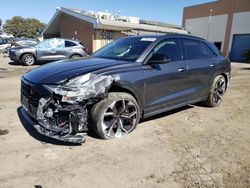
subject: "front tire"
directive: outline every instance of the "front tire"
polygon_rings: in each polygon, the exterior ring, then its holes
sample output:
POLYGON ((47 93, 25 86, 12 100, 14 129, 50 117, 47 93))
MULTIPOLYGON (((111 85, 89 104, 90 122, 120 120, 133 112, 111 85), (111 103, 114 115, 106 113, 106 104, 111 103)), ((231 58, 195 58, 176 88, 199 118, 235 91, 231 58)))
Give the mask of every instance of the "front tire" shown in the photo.
POLYGON ((217 75, 214 79, 210 87, 210 89, 207 101, 205 102, 208 106, 212 107, 216 107, 217 106, 221 103, 223 95, 224 95, 226 88, 226 82, 225 77, 221 75, 217 75))
POLYGON ((104 139, 108 139, 119 138, 132 132, 136 127, 139 121, 140 116, 140 112, 139 107, 137 102, 133 96, 127 93, 118 92, 108 93, 108 97, 95 104, 91 110, 90 114, 93 124, 94 128, 96 132, 100 137, 104 139))
POLYGON ((27 66, 30 66, 35 64, 36 60, 34 56, 35 55, 29 54, 24 54, 22 57, 22 63, 27 66))

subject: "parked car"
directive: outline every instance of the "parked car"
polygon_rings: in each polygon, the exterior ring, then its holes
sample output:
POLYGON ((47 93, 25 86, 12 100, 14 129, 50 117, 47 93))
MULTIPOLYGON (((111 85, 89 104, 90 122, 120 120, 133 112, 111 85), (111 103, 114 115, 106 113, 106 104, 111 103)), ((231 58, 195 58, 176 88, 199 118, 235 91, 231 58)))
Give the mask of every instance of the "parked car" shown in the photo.
POLYGON ((25 38, 15 38, 10 42, 11 44, 11 48, 18 46, 36 46, 39 42, 39 41, 35 39, 25 38))
POLYGON ((34 39, 20 38, 0 38, 0 52, 8 53, 10 48, 13 48, 19 46, 34 46, 38 44, 38 41, 34 39))
POLYGON ((173 34, 168 35, 136 36, 119 39, 96 52, 88 59, 71 60, 53 63, 39 67, 23 75, 21 91, 21 100, 24 108, 23 113, 27 118, 32 117, 37 121, 35 127, 41 134, 61 140, 73 142, 82 142, 79 134, 89 128, 93 128, 101 138, 108 139, 121 137, 133 131, 136 127, 140 119, 145 118, 186 105, 202 101, 209 106, 214 107, 220 104, 223 96, 229 85, 231 74, 231 65, 229 60, 221 55, 217 48, 211 43, 203 39, 189 35, 173 34))
POLYGON ((0 38, 7 39, 12 39, 13 37, 13 35, 12 34, 8 34, 4 32, 0 29, 0 38))
POLYGON ((0 52, 7 52, 7 49, 11 46, 8 42, 8 40, 4 38, 0 38, 0 52))
POLYGON ((47 39, 35 46, 22 46, 16 47, 9 49, 9 56, 12 61, 24 63, 22 64, 27 65, 33 65, 38 61, 52 61, 65 59, 72 58, 77 58, 82 57, 87 55, 87 48, 81 43, 76 41, 65 39, 54 38, 52 39, 47 39))

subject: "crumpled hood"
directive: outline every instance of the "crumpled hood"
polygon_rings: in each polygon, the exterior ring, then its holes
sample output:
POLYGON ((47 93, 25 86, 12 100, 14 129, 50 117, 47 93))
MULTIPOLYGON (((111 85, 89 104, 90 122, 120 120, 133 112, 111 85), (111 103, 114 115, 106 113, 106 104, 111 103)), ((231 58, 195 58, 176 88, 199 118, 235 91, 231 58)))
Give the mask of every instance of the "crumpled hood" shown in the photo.
POLYGON ((23 78, 32 83, 37 84, 58 84, 64 81, 73 77, 93 71, 108 67, 117 65, 121 64, 122 65, 131 62, 113 60, 107 59, 95 58, 91 58, 93 59, 81 59, 69 60, 59 61, 47 64, 31 70, 23 75, 23 78))

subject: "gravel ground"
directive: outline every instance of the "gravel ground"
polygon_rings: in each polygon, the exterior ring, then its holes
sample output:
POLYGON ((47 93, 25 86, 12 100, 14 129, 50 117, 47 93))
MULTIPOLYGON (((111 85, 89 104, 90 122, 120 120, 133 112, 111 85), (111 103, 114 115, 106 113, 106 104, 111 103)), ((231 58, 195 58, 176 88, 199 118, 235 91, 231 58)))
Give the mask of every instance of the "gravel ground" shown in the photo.
POLYGON ((124 187, 231 187, 250 187, 250 96, 250 64, 232 63, 232 70, 233 77, 230 88, 226 94, 221 105, 216 108, 208 108, 201 105, 192 105, 155 116, 140 123, 135 131, 122 139, 112 140, 103 140, 96 138, 95 134, 88 135, 86 143, 79 146, 66 145, 44 138, 36 133, 31 125, 19 118, 20 106, 19 98, 20 92, 20 78, 23 73, 35 67, 26 67, 10 63, 8 58, 0 55, 0 148, 0 187, 32 187, 40 185, 44 188, 53 187, 107 187, 111 188, 124 187))

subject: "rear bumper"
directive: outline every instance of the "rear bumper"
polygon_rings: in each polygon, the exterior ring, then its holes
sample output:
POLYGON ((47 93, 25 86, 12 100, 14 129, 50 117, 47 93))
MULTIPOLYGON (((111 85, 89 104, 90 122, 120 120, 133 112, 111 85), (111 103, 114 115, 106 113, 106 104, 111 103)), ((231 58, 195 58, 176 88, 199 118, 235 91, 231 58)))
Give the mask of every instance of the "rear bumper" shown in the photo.
POLYGON ((78 133, 74 135, 69 135, 69 134, 64 136, 60 136, 57 131, 54 131, 50 129, 47 129, 41 125, 34 119, 33 119, 25 109, 26 108, 22 107, 21 110, 22 117, 25 118, 25 119, 29 124, 35 128, 38 133, 47 137, 55 139, 60 141, 72 143, 80 144, 85 142, 86 138, 86 133, 78 133))

